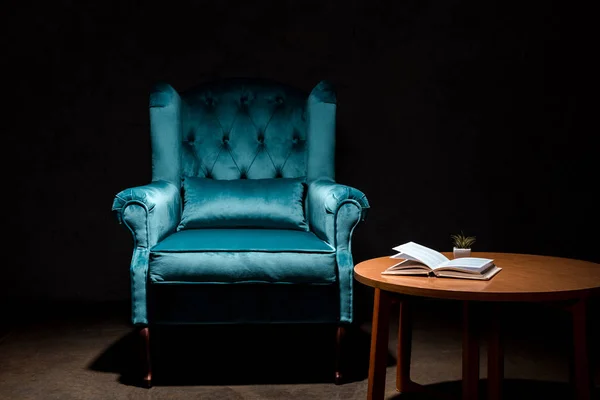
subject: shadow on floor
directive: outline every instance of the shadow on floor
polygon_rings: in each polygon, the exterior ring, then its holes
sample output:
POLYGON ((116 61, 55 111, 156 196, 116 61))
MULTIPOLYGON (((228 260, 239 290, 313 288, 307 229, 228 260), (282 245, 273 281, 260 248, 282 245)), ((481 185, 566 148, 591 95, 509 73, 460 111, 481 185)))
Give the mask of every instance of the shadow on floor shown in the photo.
MULTIPOLYGON (((153 327, 151 331, 153 382, 155 386, 273 384, 333 383, 335 367, 335 326, 322 325, 226 325, 222 326, 165 326, 153 327)), ((139 341, 136 331, 131 332, 109 347, 89 366, 90 370, 117 373, 122 384, 140 386, 140 374, 139 341)), ((353 325, 347 331, 344 342, 345 350, 343 361, 346 382, 365 380, 368 373, 370 335, 353 325)), ((390 355, 388 365, 394 365, 395 359, 390 355)))
MULTIPOLYGON (((556 400, 566 400, 575 399, 573 388, 570 384, 562 382, 555 382, 519 379, 505 379, 502 389, 502 398, 513 400, 529 400, 533 399, 556 400)), ((455 399, 457 400, 461 398, 461 381, 450 381, 424 386, 428 390, 434 391, 440 395, 404 393, 404 394, 399 393, 389 398, 389 400, 425 400, 455 399)), ((479 386, 479 399, 487 399, 487 380, 481 379, 479 386)), ((600 398, 600 391, 597 387, 592 396, 592 400, 600 398)))

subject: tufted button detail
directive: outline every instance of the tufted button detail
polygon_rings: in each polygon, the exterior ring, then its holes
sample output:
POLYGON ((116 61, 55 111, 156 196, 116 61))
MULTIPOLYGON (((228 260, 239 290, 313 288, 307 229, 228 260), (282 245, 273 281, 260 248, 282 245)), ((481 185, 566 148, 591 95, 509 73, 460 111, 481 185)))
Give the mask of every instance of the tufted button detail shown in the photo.
POLYGON ((306 174, 306 119, 308 115, 305 103, 306 98, 302 93, 276 85, 234 80, 230 82, 203 85, 184 94, 182 98, 189 109, 189 120, 182 132, 182 158, 181 162, 182 172, 190 176, 201 176, 211 180, 219 178, 250 179, 257 177, 286 178, 306 174), (250 176, 249 167, 254 172, 250 176), (268 141, 266 133, 267 129, 269 133, 268 141))
POLYGON ((186 140, 191 143, 193 143, 195 140, 195 133, 193 129, 191 129, 187 134, 187 138, 186 140))

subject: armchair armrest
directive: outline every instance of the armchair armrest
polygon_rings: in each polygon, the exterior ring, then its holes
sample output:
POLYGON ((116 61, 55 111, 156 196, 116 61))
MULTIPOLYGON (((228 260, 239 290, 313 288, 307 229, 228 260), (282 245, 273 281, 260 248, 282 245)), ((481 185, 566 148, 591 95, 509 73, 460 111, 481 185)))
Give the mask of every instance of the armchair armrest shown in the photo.
POLYGON ((322 178, 309 183, 307 201, 307 217, 310 228, 315 234, 335 247, 340 293, 340 322, 349 323, 353 321, 353 260, 351 250, 351 241, 353 232, 358 223, 366 217, 366 213, 369 208, 369 204, 364 193, 354 188, 336 183, 328 178, 322 178))
POLYGON ((117 194, 113 202, 112 210, 116 213, 119 223, 124 223, 132 233, 136 247, 149 249, 165 237, 176 230, 181 218, 181 196, 178 188, 172 183, 165 181, 156 181, 146 185, 126 189, 117 194))
POLYGON ((309 183, 307 199, 307 218, 312 231, 319 237, 335 247, 337 246, 336 233, 336 225, 335 221, 336 215, 342 206, 346 204, 352 205, 356 209, 358 218, 354 223, 350 224, 352 227, 360 221, 365 219, 368 210, 370 206, 365 194, 359 190, 345 185, 339 184, 330 179, 318 179, 309 183))

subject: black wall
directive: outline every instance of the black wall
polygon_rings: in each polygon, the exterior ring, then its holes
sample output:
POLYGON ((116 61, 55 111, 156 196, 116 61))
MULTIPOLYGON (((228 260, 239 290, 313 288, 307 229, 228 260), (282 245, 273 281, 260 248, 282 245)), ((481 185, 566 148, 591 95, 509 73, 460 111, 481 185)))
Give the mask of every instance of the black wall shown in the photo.
POLYGON ((556 2, 510 4, 506 2, 445 0, 359 1, 275 1, 215 0, 177 7, 161 1, 156 7, 140 2, 135 6, 117 2, 13 2, 3 3, 2 33, 4 180, 3 200, 5 241, 1 295, 18 300, 119 300, 129 298, 129 264, 133 240, 110 212, 113 195, 125 188, 148 183, 150 177, 148 95, 152 83, 165 80, 180 91, 208 79, 230 76, 256 76, 276 79, 309 91, 320 79, 331 79, 338 89, 337 181, 363 189, 373 206, 367 221, 356 231, 353 248, 356 261, 392 253, 391 246, 413 240, 442 251, 451 250, 450 234, 461 231, 478 237, 473 250, 533 253, 579 258, 598 262, 596 198, 591 194, 597 183, 597 148, 591 144, 597 129, 587 106, 593 48, 585 18, 590 12, 556 2))

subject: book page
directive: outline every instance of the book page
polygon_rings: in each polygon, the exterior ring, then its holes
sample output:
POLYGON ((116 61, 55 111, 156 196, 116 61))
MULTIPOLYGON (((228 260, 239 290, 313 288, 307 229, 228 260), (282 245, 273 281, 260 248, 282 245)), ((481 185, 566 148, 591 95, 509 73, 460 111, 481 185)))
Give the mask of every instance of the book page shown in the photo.
POLYGON ((492 264, 490 268, 488 268, 486 272, 482 274, 468 274, 463 272, 455 271, 448 271, 444 270, 440 271, 436 271, 436 275, 439 277, 452 278, 467 279, 482 280, 489 280, 503 269, 492 264))
POLYGON ((398 270, 411 269, 417 269, 425 271, 429 271, 431 269, 419 261, 416 260, 406 259, 402 261, 389 267, 385 270, 386 272, 391 271, 398 270))
POLYGON ((392 275, 413 276, 419 276, 417 275, 429 276, 430 274, 430 269, 419 268, 417 269, 405 269, 388 271, 388 270, 382 272, 382 275, 392 275))
POLYGON ((395 259, 403 259, 408 260, 419 261, 419 260, 407 254, 401 252, 394 255, 390 256, 390 258, 395 259))
POLYGON ((402 245, 392 248, 395 250, 410 256, 410 258, 421 262, 431 268, 432 270, 437 268, 441 264, 445 262, 449 261, 449 259, 439 252, 429 248, 421 245, 414 242, 409 242, 402 245))
POLYGON ((491 259, 471 257, 461 257, 453 260, 449 260, 439 265, 438 269, 449 270, 462 270, 466 272, 473 273, 480 273, 489 267, 489 265, 494 261, 491 259))

